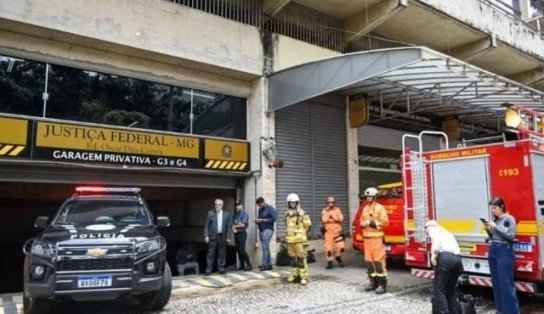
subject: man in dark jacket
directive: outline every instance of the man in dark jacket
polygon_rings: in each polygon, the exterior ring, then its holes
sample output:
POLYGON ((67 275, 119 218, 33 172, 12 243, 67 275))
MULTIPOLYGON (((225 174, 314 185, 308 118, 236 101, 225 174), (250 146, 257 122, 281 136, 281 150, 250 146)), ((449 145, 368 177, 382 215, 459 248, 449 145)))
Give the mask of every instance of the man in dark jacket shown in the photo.
POLYGON ((232 232, 232 218, 229 212, 223 210, 223 199, 215 199, 215 209, 208 212, 206 223, 204 229, 204 236, 205 241, 208 245, 207 262, 207 266, 205 272, 206 277, 211 273, 217 252, 217 263, 220 274, 226 274, 225 268, 226 256, 226 248, 230 240, 232 232))

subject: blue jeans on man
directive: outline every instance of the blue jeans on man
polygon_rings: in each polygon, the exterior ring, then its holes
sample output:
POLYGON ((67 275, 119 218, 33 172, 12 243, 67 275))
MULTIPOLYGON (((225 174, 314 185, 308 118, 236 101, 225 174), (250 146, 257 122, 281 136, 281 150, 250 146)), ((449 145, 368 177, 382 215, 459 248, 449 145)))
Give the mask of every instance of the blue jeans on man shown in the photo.
POLYGON ((259 234, 262 247, 262 261, 261 268, 264 270, 272 269, 272 266, 270 250, 270 242, 272 238, 274 231, 273 229, 261 229, 259 234))

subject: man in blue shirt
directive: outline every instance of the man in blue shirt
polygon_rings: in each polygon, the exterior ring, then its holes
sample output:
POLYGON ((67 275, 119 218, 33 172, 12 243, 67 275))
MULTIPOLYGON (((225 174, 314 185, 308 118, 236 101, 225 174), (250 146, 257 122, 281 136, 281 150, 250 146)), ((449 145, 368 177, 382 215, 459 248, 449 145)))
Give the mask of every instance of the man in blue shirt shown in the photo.
POLYGON ((252 266, 249 257, 246 251, 246 246, 247 234, 246 230, 248 226, 249 219, 249 215, 244 209, 243 204, 240 200, 235 203, 236 209, 236 213, 234 218, 233 225, 232 229, 235 236, 235 244, 239 262, 239 266, 236 270, 241 270, 252 271, 252 266))
POLYGON ((273 269, 271 260, 270 249, 270 242, 274 232, 274 225, 276 218, 276 212, 274 208, 270 205, 266 204, 264 198, 260 197, 255 201, 259 208, 258 217, 255 221, 258 226, 260 238, 261 246, 262 244, 262 263, 260 267, 261 271, 269 270, 273 269))

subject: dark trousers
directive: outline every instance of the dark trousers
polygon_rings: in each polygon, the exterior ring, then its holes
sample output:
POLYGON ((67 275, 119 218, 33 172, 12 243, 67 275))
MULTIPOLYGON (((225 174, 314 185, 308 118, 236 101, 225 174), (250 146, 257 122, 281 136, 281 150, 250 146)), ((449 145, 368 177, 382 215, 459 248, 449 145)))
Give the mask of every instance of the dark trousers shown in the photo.
POLYGON ((433 284, 432 309, 432 314, 461 314, 461 308, 458 300, 457 289, 457 282, 463 271, 463 269, 461 257, 452 253, 447 253, 445 252, 438 255, 433 284))
POLYGON ((236 233, 235 234, 235 242, 238 259, 240 264, 239 265, 240 268, 245 268, 245 266, 252 267, 250 262, 249 257, 246 251, 246 247, 247 233, 246 231, 240 231, 236 233))
POLYGON ((488 259, 489 263, 492 280, 492 285, 496 310, 502 313, 515 314, 519 314, 519 305, 514 284, 514 272, 515 254, 511 245, 506 243, 501 243, 491 242, 488 259))
POLYGON ((225 269, 226 254, 226 250, 227 244, 222 238, 222 234, 218 234, 215 239, 211 239, 208 246, 207 259, 207 263, 206 272, 210 272, 213 270, 213 266, 217 251, 217 263, 219 271, 221 271, 225 269))

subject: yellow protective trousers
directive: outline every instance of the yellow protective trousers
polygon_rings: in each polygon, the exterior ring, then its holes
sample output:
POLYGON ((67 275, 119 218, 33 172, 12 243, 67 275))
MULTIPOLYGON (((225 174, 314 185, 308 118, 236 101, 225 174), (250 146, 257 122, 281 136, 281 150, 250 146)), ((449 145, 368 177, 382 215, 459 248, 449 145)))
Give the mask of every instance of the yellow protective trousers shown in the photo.
POLYGON ((287 243, 288 254, 290 258, 292 270, 289 276, 288 280, 292 281, 293 280, 298 277, 302 279, 308 279, 307 253, 307 245, 302 242, 296 243, 287 243))
POLYGON ((364 240, 364 257, 367 264, 367 270, 369 277, 373 278, 378 277, 387 277, 386 262, 386 252, 385 247, 383 241, 383 237, 366 237, 364 240))

